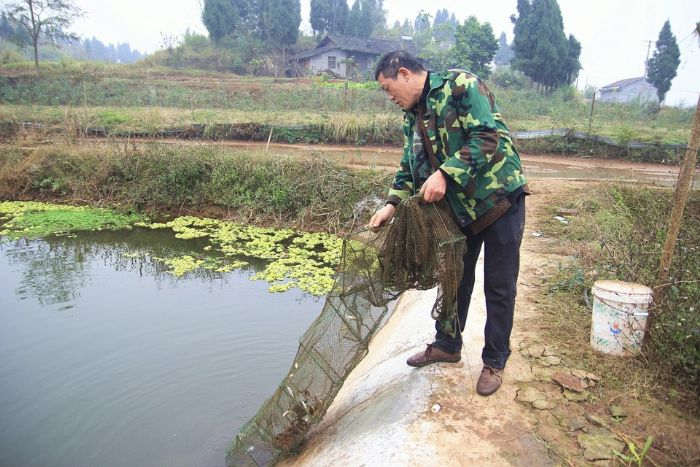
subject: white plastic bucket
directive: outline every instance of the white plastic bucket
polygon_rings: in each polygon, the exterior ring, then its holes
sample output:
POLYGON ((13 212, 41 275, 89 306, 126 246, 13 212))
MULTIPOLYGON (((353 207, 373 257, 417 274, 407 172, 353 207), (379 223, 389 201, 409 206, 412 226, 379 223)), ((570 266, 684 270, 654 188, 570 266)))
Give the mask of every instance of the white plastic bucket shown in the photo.
POLYGON ((607 354, 623 356, 635 355, 639 351, 643 340, 648 312, 652 299, 652 289, 643 285, 618 281, 603 280, 594 282, 593 291, 592 323, 590 343, 594 349, 607 354))

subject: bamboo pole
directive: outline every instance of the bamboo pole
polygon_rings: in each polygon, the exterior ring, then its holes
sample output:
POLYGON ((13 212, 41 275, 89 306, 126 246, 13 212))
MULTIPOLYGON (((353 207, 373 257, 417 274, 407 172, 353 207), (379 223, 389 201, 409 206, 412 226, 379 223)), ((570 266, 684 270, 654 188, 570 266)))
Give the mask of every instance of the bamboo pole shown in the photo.
MULTIPOLYGON (((684 211, 690 192, 700 146, 700 97, 699 97, 694 117, 691 135, 686 153, 681 165, 674 195, 668 230, 662 252, 661 260, 656 279, 656 285, 654 289, 654 303, 661 303, 670 283, 670 269, 682 221, 684 211)), ((653 318, 653 313, 647 321, 647 332, 651 329, 653 318)))

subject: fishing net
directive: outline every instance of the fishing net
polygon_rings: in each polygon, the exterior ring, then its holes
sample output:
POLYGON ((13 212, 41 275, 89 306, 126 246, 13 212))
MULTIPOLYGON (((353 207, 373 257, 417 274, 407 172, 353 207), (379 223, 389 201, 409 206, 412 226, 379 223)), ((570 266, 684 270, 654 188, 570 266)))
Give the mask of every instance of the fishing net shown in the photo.
POLYGON ((454 223, 449 209, 445 202, 426 204, 417 196, 399 203, 393 222, 388 226, 375 230, 365 230, 348 235, 344 240, 342 257, 333 287, 320 314, 302 337, 292 367, 272 397, 266 401, 259 411, 240 431, 228 450, 226 460, 228 466, 268 466, 298 451, 310 427, 320 421, 351 371, 367 353, 369 342, 387 314, 389 304, 405 290, 414 288, 425 290, 438 286, 438 296, 432 311, 432 317, 446 321, 454 321, 457 292, 463 269, 464 237, 454 223))

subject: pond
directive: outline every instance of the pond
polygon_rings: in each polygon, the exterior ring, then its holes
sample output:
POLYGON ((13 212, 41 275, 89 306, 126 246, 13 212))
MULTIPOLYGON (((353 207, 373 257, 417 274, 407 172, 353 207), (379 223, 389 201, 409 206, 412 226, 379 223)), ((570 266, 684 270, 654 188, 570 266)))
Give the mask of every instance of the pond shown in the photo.
POLYGON ((35 240, 0 238, 0 420, 0 466, 40 466, 223 466, 226 448, 240 428, 276 388, 288 370, 298 347, 298 340, 323 307, 323 300, 293 288, 283 293, 268 293, 269 282, 248 279, 266 263, 255 261, 229 272, 200 268, 177 278, 161 259, 206 250, 204 239, 177 239, 171 230, 136 229, 123 231, 80 232, 77 236, 49 236, 35 240))

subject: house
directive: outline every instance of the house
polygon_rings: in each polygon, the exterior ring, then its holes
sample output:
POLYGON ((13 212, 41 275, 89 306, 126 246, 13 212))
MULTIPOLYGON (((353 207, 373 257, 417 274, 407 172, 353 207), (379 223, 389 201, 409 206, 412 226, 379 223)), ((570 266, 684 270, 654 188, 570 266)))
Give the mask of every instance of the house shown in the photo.
POLYGON ((654 85, 647 81, 645 77, 638 77, 617 81, 598 89, 598 100, 605 102, 628 103, 637 101, 640 102, 658 102, 657 90, 654 85))
POLYGON ((415 48, 412 41, 408 38, 396 39, 362 38, 340 35, 327 35, 318 45, 315 49, 290 57, 287 73, 290 76, 299 76, 326 72, 341 77, 363 74, 371 70, 378 57, 389 51, 403 49, 415 54, 415 48), (349 64, 349 59, 353 61, 353 65, 349 64))

